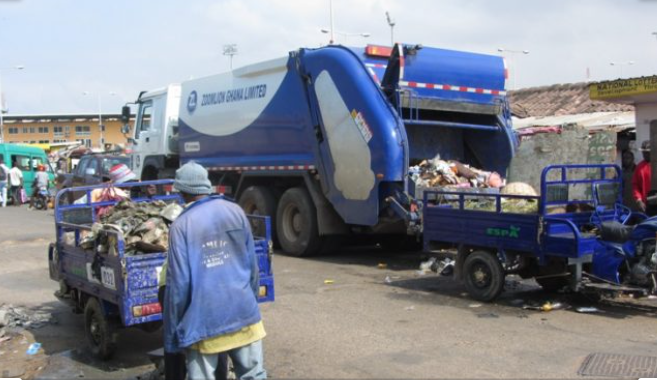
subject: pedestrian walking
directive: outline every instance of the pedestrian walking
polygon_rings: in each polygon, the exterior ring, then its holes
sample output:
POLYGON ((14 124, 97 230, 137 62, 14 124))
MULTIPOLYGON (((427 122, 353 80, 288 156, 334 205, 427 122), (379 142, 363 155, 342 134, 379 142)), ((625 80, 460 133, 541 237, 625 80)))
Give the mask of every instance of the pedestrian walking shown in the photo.
POLYGON ((635 160, 635 156, 631 150, 623 150, 621 157, 622 170, 623 188, 623 204, 628 207, 634 211, 639 211, 635 200, 633 194, 632 181, 636 167, 635 160))
POLYGON ((206 169, 191 161, 176 171, 174 188, 180 192, 186 203, 191 203, 171 226, 170 234, 164 303, 164 331, 165 351, 172 353, 185 351, 189 379, 215 379, 215 371, 219 363, 220 354, 226 352, 231 359, 238 379, 265 379, 266 375, 263 362, 263 352, 262 339, 266 336, 257 302, 258 286, 258 266, 250 224, 241 208, 236 204, 217 195, 211 196, 212 187, 206 169))
POLYGON ((21 206, 22 202, 21 190, 23 189, 23 174, 21 169, 17 161, 12 162, 12 167, 9 172, 9 181, 10 193, 13 198, 13 204, 16 206, 21 206))
POLYGON ((4 161, 4 157, 0 156, 0 198, 2 208, 6 207, 7 199, 7 192, 9 172, 9 168, 5 165, 4 161))
POLYGON ((633 196, 640 211, 645 212, 649 212, 653 210, 648 210, 647 203, 647 197, 651 189, 651 171, 650 158, 651 160, 650 144, 650 140, 644 140, 641 145, 641 149, 643 160, 636 166, 632 180, 632 184, 633 196))

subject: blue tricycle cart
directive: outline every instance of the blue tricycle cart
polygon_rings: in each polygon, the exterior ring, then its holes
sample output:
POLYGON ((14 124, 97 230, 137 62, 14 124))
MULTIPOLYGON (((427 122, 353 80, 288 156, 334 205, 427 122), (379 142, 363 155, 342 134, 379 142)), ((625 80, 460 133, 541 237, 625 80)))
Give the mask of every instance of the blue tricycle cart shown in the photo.
POLYGON ((422 221, 425 250, 430 252, 453 246, 454 276, 463 281, 468 292, 473 298, 483 301, 492 301, 503 291, 506 274, 517 274, 524 278, 534 278, 542 287, 551 290, 567 287, 575 291, 631 292, 643 294, 654 292, 657 287, 657 256, 655 249, 657 222, 639 213, 634 213, 622 205, 622 178, 620 168, 615 165, 552 165, 542 171, 540 196, 510 195, 457 191, 428 190, 423 194, 422 221))
MULTIPOLYGON (((55 206, 56 242, 50 245, 48 256, 51 279, 59 282, 61 288, 57 293, 58 297, 72 305, 75 312, 84 313, 85 331, 92 353, 99 358, 108 359, 116 348, 116 332, 119 327, 135 327, 148 331, 156 331, 162 324, 162 308, 158 300, 158 278, 166 257, 166 252, 128 254, 125 249, 126 243, 122 233, 116 230, 102 230, 109 240, 115 242, 115 249, 108 251, 107 247, 101 248, 98 242, 93 242, 93 248, 84 249, 80 244, 86 234, 90 233, 96 219, 96 211, 101 207, 114 205, 118 201, 91 202, 91 192, 103 185, 64 189, 57 194, 55 206), (69 192, 86 193, 87 201, 82 204, 61 204, 69 198, 69 192)), ((251 222, 263 226, 264 236, 254 236, 259 265, 260 287, 259 302, 274 301, 274 288, 271 261, 272 250, 270 221, 269 217, 249 216, 251 222)), ((132 198, 132 202, 149 202, 160 201, 182 203, 182 197, 162 190, 160 195, 132 198)), ((172 180, 161 180, 119 185, 127 191, 136 186, 143 188, 151 185, 161 190, 171 188, 172 180)))

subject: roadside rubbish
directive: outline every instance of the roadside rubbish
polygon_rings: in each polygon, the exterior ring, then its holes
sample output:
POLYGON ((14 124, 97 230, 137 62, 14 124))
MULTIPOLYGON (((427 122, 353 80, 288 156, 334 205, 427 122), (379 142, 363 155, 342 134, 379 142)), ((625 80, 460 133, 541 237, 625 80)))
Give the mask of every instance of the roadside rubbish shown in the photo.
POLYGON ((329 279, 325 279, 327 280, 324 280, 324 284, 333 284, 334 282, 334 280, 329 279))
POLYGON ((566 307, 566 305, 562 303, 558 302, 554 302, 554 303, 548 301, 541 305, 523 305, 523 309, 528 310, 535 310, 539 311, 548 312, 555 310, 559 310, 567 308, 566 307))
POLYGON ((34 355, 38 352, 41 347, 41 343, 35 342, 36 343, 32 343, 28 348, 26 352, 26 354, 30 355, 34 355))
POLYGON ((27 309, 22 307, 18 307, 10 304, 4 304, 0 306, 0 327, 20 327, 28 329, 36 329, 44 326, 47 324, 54 322, 51 314, 49 313, 27 309))
POLYGON ((386 276, 384 280, 384 282, 388 284, 393 282, 390 276, 386 276))
POLYGON ((478 303, 476 304, 471 304, 467 307, 473 308, 477 308, 482 306, 483 305, 478 303))
POLYGON ((93 249, 95 246, 97 251, 117 256, 117 233, 122 232, 125 243, 125 253, 134 255, 143 253, 164 252, 168 243, 169 225, 184 209, 177 203, 168 204, 162 201, 135 203, 129 200, 124 200, 119 202, 101 218, 99 223, 94 223, 89 233, 82 239, 80 246, 85 249, 93 249))
POLYGON ((594 307, 577 307, 575 310, 579 313, 597 313, 601 311, 598 308, 594 307))
POLYGON ((377 267, 379 268, 377 269, 385 269, 387 268, 387 264, 385 263, 378 263, 377 267))
POLYGON ((436 257, 431 257, 426 261, 421 263, 418 272, 423 272, 423 274, 427 273, 432 270, 432 266, 433 266, 437 259, 436 257))
POLYGON ((407 306, 409 307, 405 307, 405 311, 411 311, 415 310, 415 306, 407 306))

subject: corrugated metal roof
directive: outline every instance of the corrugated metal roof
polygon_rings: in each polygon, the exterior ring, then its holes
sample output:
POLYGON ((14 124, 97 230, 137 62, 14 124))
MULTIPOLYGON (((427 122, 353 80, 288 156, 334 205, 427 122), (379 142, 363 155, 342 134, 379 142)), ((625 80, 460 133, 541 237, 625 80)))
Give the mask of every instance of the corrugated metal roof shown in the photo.
POLYGON ((514 129, 520 129, 533 127, 556 126, 560 126, 568 124, 576 124, 590 130, 599 130, 606 129, 623 130, 635 127, 635 111, 625 111, 623 112, 601 112, 541 117, 531 117, 520 119, 514 117, 513 122, 514 129))
POLYGON ((583 83, 563 84, 559 84, 548 86, 530 88, 510 91, 508 95, 512 110, 513 115, 523 118, 530 117, 541 117, 559 115, 574 115, 590 113, 633 111, 635 107, 625 104, 618 104, 590 99, 588 83, 583 83))

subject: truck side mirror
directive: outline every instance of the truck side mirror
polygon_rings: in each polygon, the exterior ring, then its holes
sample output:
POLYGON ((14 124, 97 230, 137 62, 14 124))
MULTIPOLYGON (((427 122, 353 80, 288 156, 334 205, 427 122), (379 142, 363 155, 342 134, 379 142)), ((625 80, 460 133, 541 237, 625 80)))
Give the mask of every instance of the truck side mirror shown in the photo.
POLYGON ((123 124, 127 125, 129 122, 131 114, 130 109, 130 107, 126 105, 127 106, 123 106, 122 109, 121 119, 123 123, 123 124))

